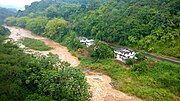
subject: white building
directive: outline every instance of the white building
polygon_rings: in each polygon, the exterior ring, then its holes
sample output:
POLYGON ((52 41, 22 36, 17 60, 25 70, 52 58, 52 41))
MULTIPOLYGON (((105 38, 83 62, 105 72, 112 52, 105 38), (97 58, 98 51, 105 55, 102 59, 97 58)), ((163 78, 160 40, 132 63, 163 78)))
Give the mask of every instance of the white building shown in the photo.
POLYGON ((78 38, 81 44, 82 43, 84 44, 88 47, 94 44, 94 40, 92 39, 88 39, 84 37, 81 36, 79 37, 78 38))
POLYGON ((88 47, 94 44, 94 40, 92 39, 88 40, 86 40, 86 46, 88 47))
POLYGON ((81 36, 79 37, 78 38, 80 42, 80 43, 84 43, 85 45, 87 39, 88 40, 87 38, 86 38, 81 36))
POLYGON ((136 53, 136 52, 132 50, 124 48, 118 48, 114 50, 114 58, 123 62, 125 62, 125 59, 129 59, 127 58, 133 59, 137 59, 136 55, 135 57, 136 53))

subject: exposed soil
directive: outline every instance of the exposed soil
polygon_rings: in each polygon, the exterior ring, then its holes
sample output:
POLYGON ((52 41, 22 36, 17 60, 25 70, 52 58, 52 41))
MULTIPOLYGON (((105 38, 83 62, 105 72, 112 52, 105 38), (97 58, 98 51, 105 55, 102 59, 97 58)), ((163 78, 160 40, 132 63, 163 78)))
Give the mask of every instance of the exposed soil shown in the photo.
POLYGON ((92 91, 93 97, 92 95, 91 101, 142 101, 142 100, 136 97, 130 96, 129 96, 126 94, 117 90, 113 89, 111 85, 111 78, 108 76, 100 73, 90 72, 92 71, 87 71, 86 74, 87 81, 91 86, 90 91, 92 91))
MULTIPOLYGON (((142 101, 142 100, 136 97, 129 96, 126 94, 117 90, 113 89, 111 85, 110 86, 111 81, 111 78, 106 75, 99 73, 97 73, 89 71, 84 71, 86 75, 87 81, 89 83, 90 87, 90 91, 92 92, 92 96, 91 101, 142 101)), ((77 57, 72 56, 70 52, 67 51, 69 50, 65 47, 47 38, 41 37, 33 34, 29 31, 27 31, 23 29, 15 27, 7 27, 11 32, 9 38, 11 38, 16 42, 20 40, 21 38, 26 37, 27 37, 40 40, 44 42, 45 42, 46 45, 53 48, 52 50, 46 51, 40 51, 29 49, 30 51, 35 52, 39 52, 45 55, 49 54, 51 51, 51 53, 59 55, 59 58, 63 60, 64 61, 66 61, 71 64, 71 66, 75 67, 79 65, 80 62, 77 57)), ((21 48, 25 48, 25 46, 21 44, 19 45, 21 48)))

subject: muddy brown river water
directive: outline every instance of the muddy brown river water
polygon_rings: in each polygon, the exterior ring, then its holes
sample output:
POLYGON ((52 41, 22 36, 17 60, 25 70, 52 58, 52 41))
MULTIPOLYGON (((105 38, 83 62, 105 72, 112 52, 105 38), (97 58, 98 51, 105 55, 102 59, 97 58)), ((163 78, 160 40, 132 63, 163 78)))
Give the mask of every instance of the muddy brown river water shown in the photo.
MULTIPOLYGON (((117 90, 113 89, 111 85, 110 86, 111 80, 112 79, 108 76, 100 73, 90 72, 92 71, 87 71, 86 73, 85 71, 87 81, 90 86, 90 91, 92 92, 92 96, 91 101, 142 101, 142 100, 138 98, 133 96, 129 96, 126 94, 117 90)), ((40 51, 29 49, 32 52, 38 52, 44 55, 46 55, 50 53, 57 54, 61 60, 65 61, 71 64, 72 67, 74 67, 78 66, 80 62, 77 57, 72 56, 72 55, 68 50, 67 48, 54 41, 44 37, 38 36, 34 34, 29 31, 19 28, 15 27, 11 27, 5 26, 7 28, 11 31, 11 35, 10 33, 9 38, 11 38, 16 42, 20 41, 21 38, 26 37, 40 40, 44 42, 47 46, 52 47, 52 49, 48 51, 40 51)), ((24 48, 25 46, 21 44, 19 46, 20 48, 24 48)))

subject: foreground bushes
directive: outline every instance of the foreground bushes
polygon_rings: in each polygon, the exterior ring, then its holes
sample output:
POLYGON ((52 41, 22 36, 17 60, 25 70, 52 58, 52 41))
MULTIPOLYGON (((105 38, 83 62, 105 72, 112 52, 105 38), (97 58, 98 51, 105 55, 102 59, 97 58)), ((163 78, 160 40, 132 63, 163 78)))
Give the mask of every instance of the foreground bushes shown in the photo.
POLYGON ((6 36, 10 34, 10 31, 6 28, 5 27, 0 25, 0 36, 6 36))
POLYGON ((47 57, 37 55, 28 55, 23 53, 23 51, 16 46, 11 44, 12 43, 8 43, 6 44, 0 44, 0 101, 54 101, 62 101, 60 100, 69 101, 87 101, 89 100, 89 96, 88 85, 85 79, 85 75, 81 72, 79 68, 70 68, 68 63, 63 62, 59 62, 60 65, 56 67, 52 66, 59 61, 56 60, 52 57, 47 58, 47 57))

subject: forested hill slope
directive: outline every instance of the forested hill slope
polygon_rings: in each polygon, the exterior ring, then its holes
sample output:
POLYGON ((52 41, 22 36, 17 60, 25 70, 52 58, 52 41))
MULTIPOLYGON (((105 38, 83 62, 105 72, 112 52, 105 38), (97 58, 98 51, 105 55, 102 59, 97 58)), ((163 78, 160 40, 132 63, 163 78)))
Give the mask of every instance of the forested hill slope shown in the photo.
POLYGON ((138 48, 144 49, 149 51, 153 51, 159 53, 176 57, 180 58, 180 4, 180 0, 110 0, 107 4, 97 10, 88 13, 84 15, 77 18, 74 24, 74 29, 78 34, 90 37, 94 37, 108 42, 113 42, 117 43, 121 45, 132 46, 138 48))
MULTIPOLYGON (((54 18, 59 18, 53 21, 58 23, 58 19, 63 19, 69 22, 68 27, 69 32, 65 31, 62 33, 56 29, 57 33, 50 34, 51 38, 58 40, 63 39, 63 36, 70 32, 76 33, 76 34, 88 37, 95 38, 108 42, 111 42, 126 46, 129 46, 161 54, 175 57, 180 58, 180 1, 178 0, 42 0, 38 2, 34 2, 30 5, 25 7, 26 9, 23 11, 19 11, 16 18, 10 18, 6 19, 7 25, 14 25, 25 28, 31 31, 40 35, 44 33, 48 34, 47 28, 47 22, 51 22, 54 18)), ((57 27, 55 23, 53 27, 57 27)))
POLYGON ((79 14, 84 13, 90 10, 94 10, 98 8, 100 8, 98 7, 106 1, 107 0, 42 0, 38 2, 34 2, 30 5, 25 6, 25 10, 24 11, 20 11, 18 12, 18 16, 29 16, 31 17, 44 16, 48 17, 50 19, 56 17, 63 18, 67 20, 73 19, 79 14))
POLYGON ((16 14, 16 10, 14 9, 9 9, 0 7, 0 24, 2 24, 4 19, 10 16, 12 16, 16 14))

